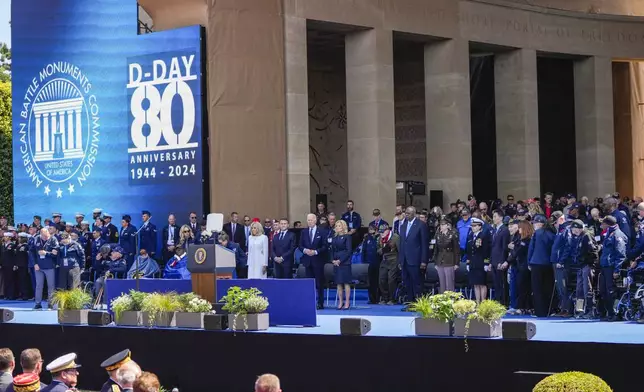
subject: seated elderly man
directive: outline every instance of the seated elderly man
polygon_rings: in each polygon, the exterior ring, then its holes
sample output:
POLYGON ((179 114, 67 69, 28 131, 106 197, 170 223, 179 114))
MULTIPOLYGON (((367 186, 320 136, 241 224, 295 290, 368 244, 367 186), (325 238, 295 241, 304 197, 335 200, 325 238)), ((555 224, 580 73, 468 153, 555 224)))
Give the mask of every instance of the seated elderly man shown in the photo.
MULTIPOLYGON (((109 272, 110 278, 116 276, 117 273, 126 273, 126 261, 123 256, 123 249, 119 246, 115 244, 108 245, 103 245, 100 250, 102 267, 105 272, 96 280, 94 290, 97 298, 105 284, 106 274, 107 276, 109 272)), ((102 303, 106 304, 106 296, 102 295, 102 303)))
POLYGON ((182 279, 187 280, 191 279, 191 275, 187 267, 187 258, 186 251, 181 247, 177 247, 175 251, 175 256, 171 259, 170 259, 166 265, 163 276, 164 279, 182 279))

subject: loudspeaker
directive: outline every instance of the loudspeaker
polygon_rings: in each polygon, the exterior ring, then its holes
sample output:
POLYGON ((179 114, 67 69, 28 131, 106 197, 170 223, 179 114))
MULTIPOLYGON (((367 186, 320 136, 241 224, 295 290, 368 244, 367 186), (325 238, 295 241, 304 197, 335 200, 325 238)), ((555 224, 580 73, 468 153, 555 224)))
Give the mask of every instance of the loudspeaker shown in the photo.
POLYGON ((208 314, 204 316, 204 330, 224 330, 228 329, 228 315, 218 314, 208 314))
POLYGON ((536 326, 533 322, 519 321, 502 321, 502 335, 503 339, 520 340, 530 340, 535 336, 536 332, 536 326))
POLYGON ((348 335, 359 336, 366 335, 371 329, 371 323, 369 320, 360 318, 341 318, 340 323, 341 335, 348 335))
POLYGON ((102 326, 110 324, 112 321, 112 315, 106 311, 90 311, 88 314, 88 325, 93 325, 102 326))
POLYGON ((1 313, 0 319, 0 323, 3 323, 11 321, 14 319, 14 312, 11 310, 3 308, 0 308, 0 315, 1 313))
POLYGON ((443 191, 441 190, 431 190, 430 193, 430 208, 432 208, 436 206, 440 207, 442 209, 444 204, 443 195, 443 191))

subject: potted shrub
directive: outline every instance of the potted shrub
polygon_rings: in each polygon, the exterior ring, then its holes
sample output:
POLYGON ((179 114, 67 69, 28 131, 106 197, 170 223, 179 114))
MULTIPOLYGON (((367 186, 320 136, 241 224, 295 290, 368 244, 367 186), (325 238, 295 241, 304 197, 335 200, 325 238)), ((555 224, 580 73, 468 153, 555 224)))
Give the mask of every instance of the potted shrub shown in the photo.
POLYGON ((233 331, 237 330, 238 321, 242 323, 243 329, 245 331, 267 330, 269 326, 269 315, 265 311, 269 305, 268 300, 264 297, 260 296, 261 292, 256 288, 250 288, 244 290, 237 286, 233 286, 228 289, 227 294, 219 301, 224 303, 223 309, 229 312, 229 326, 233 331))
POLYGON ((204 329, 204 315, 208 313, 212 312, 212 304, 193 293, 187 293, 185 294, 179 295, 180 309, 176 314, 176 326, 184 328, 195 328, 204 329))
POLYGON ((461 293, 449 292, 449 291, 442 294, 430 295, 423 295, 409 305, 410 311, 418 313, 418 317, 414 320, 415 328, 415 334, 421 336, 425 335, 442 336, 452 336, 452 327, 453 321, 456 315, 453 306, 455 302, 463 298, 461 293))
POLYGON ((488 338, 501 336, 501 318, 505 315, 507 310, 503 305, 496 301, 492 300, 483 300, 477 307, 476 312, 469 315, 468 319, 469 323, 463 336, 478 337, 483 337, 488 338))
POLYGON ((51 301, 52 305, 56 306, 58 310, 58 322, 61 324, 87 324, 87 319, 92 301, 92 295, 79 288, 76 289, 68 290, 58 290, 54 292, 53 297, 51 301))
POLYGON ((167 293, 152 293, 144 297, 141 306, 142 325, 162 327, 168 327, 175 326, 175 312, 179 311, 181 306, 177 294, 173 292, 167 293))
POLYGON ((111 305, 111 309, 114 314, 115 323, 120 326, 138 326, 142 324, 141 308, 143 300, 149 294, 132 290, 128 294, 124 294, 112 300, 111 305))
POLYGON ((595 375, 579 372, 565 372, 552 375, 547 377, 541 381, 534 387, 533 392, 554 392, 565 391, 588 392, 612 392, 612 390, 605 381, 595 375))
POLYGON ((456 316, 454 320, 454 336, 465 336, 466 323, 469 317, 476 312, 477 305, 475 301, 466 299, 460 299, 455 302, 453 306, 454 306, 455 314, 456 316))

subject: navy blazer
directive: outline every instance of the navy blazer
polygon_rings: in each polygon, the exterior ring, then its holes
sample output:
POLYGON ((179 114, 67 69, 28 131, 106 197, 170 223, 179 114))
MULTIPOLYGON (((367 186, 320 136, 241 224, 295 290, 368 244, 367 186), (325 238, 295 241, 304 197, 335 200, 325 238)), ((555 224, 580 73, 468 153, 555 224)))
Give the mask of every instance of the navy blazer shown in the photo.
POLYGON ((505 263, 506 259, 506 254, 510 240, 510 236, 509 229, 505 225, 501 225, 495 232, 494 228, 492 231, 491 238, 490 263, 495 267, 499 264, 505 263))
POLYGON ((231 222, 227 222, 229 223, 224 224, 222 230, 229 235, 229 240, 234 242, 240 246, 246 253, 247 247, 244 226, 242 223, 237 223, 235 227, 235 233, 232 233, 232 226, 231 222))
POLYGON ((273 237, 272 246, 272 257, 283 257, 283 264, 292 264, 294 260, 294 253, 296 246, 295 238, 295 234, 287 230, 284 234, 284 238, 280 240, 281 232, 277 234, 273 237))
POLYGON ((332 260, 340 260, 340 265, 345 266, 351 265, 352 255, 352 243, 351 236, 347 234, 344 235, 334 236, 331 243, 332 260))
POLYGON ((326 231, 319 226, 316 226, 315 238, 311 241, 308 227, 302 229, 300 240, 299 248, 303 253, 300 263, 306 267, 317 263, 324 264, 326 260, 326 255, 324 254, 327 249, 327 238, 326 231), (304 253, 304 249, 308 249, 316 251, 318 255, 309 256, 304 253))
POLYGON ((411 222, 411 227, 408 234, 407 232, 407 228, 410 223, 406 220, 401 226, 399 232, 400 242, 398 258, 398 262, 402 265, 406 264, 414 266, 419 265, 422 263, 428 263, 429 258, 428 254, 429 250, 428 226, 417 217, 411 222))
POLYGON ((529 265, 550 265, 552 250, 555 238, 555 234, 547 227, 543 227, 535 232, 530 242, 528 252, 528 261, 529 265))

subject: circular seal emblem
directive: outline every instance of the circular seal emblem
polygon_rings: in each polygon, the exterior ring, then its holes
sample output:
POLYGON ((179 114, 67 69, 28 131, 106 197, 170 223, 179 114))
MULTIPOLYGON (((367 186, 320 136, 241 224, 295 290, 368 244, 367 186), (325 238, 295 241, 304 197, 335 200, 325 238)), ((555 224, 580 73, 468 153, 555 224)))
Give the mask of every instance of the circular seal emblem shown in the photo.
POLYGON ((47 196, 53 195, 57 198, 73 194, 89 179, 98 154, 100 125, 98 100, 92 93, 92 84, 83 70, 71 63, 60 61, 47 64, 33 79, 26 94, 21 115, 25 121, 21 126, 21 152, 25 169, 32 182, 47 196))
POLYGON ((195 252, 194 258, 196 263, 200 265, 204 263, 206 260, 206 250, 203 248, 198 248, 195 252))

